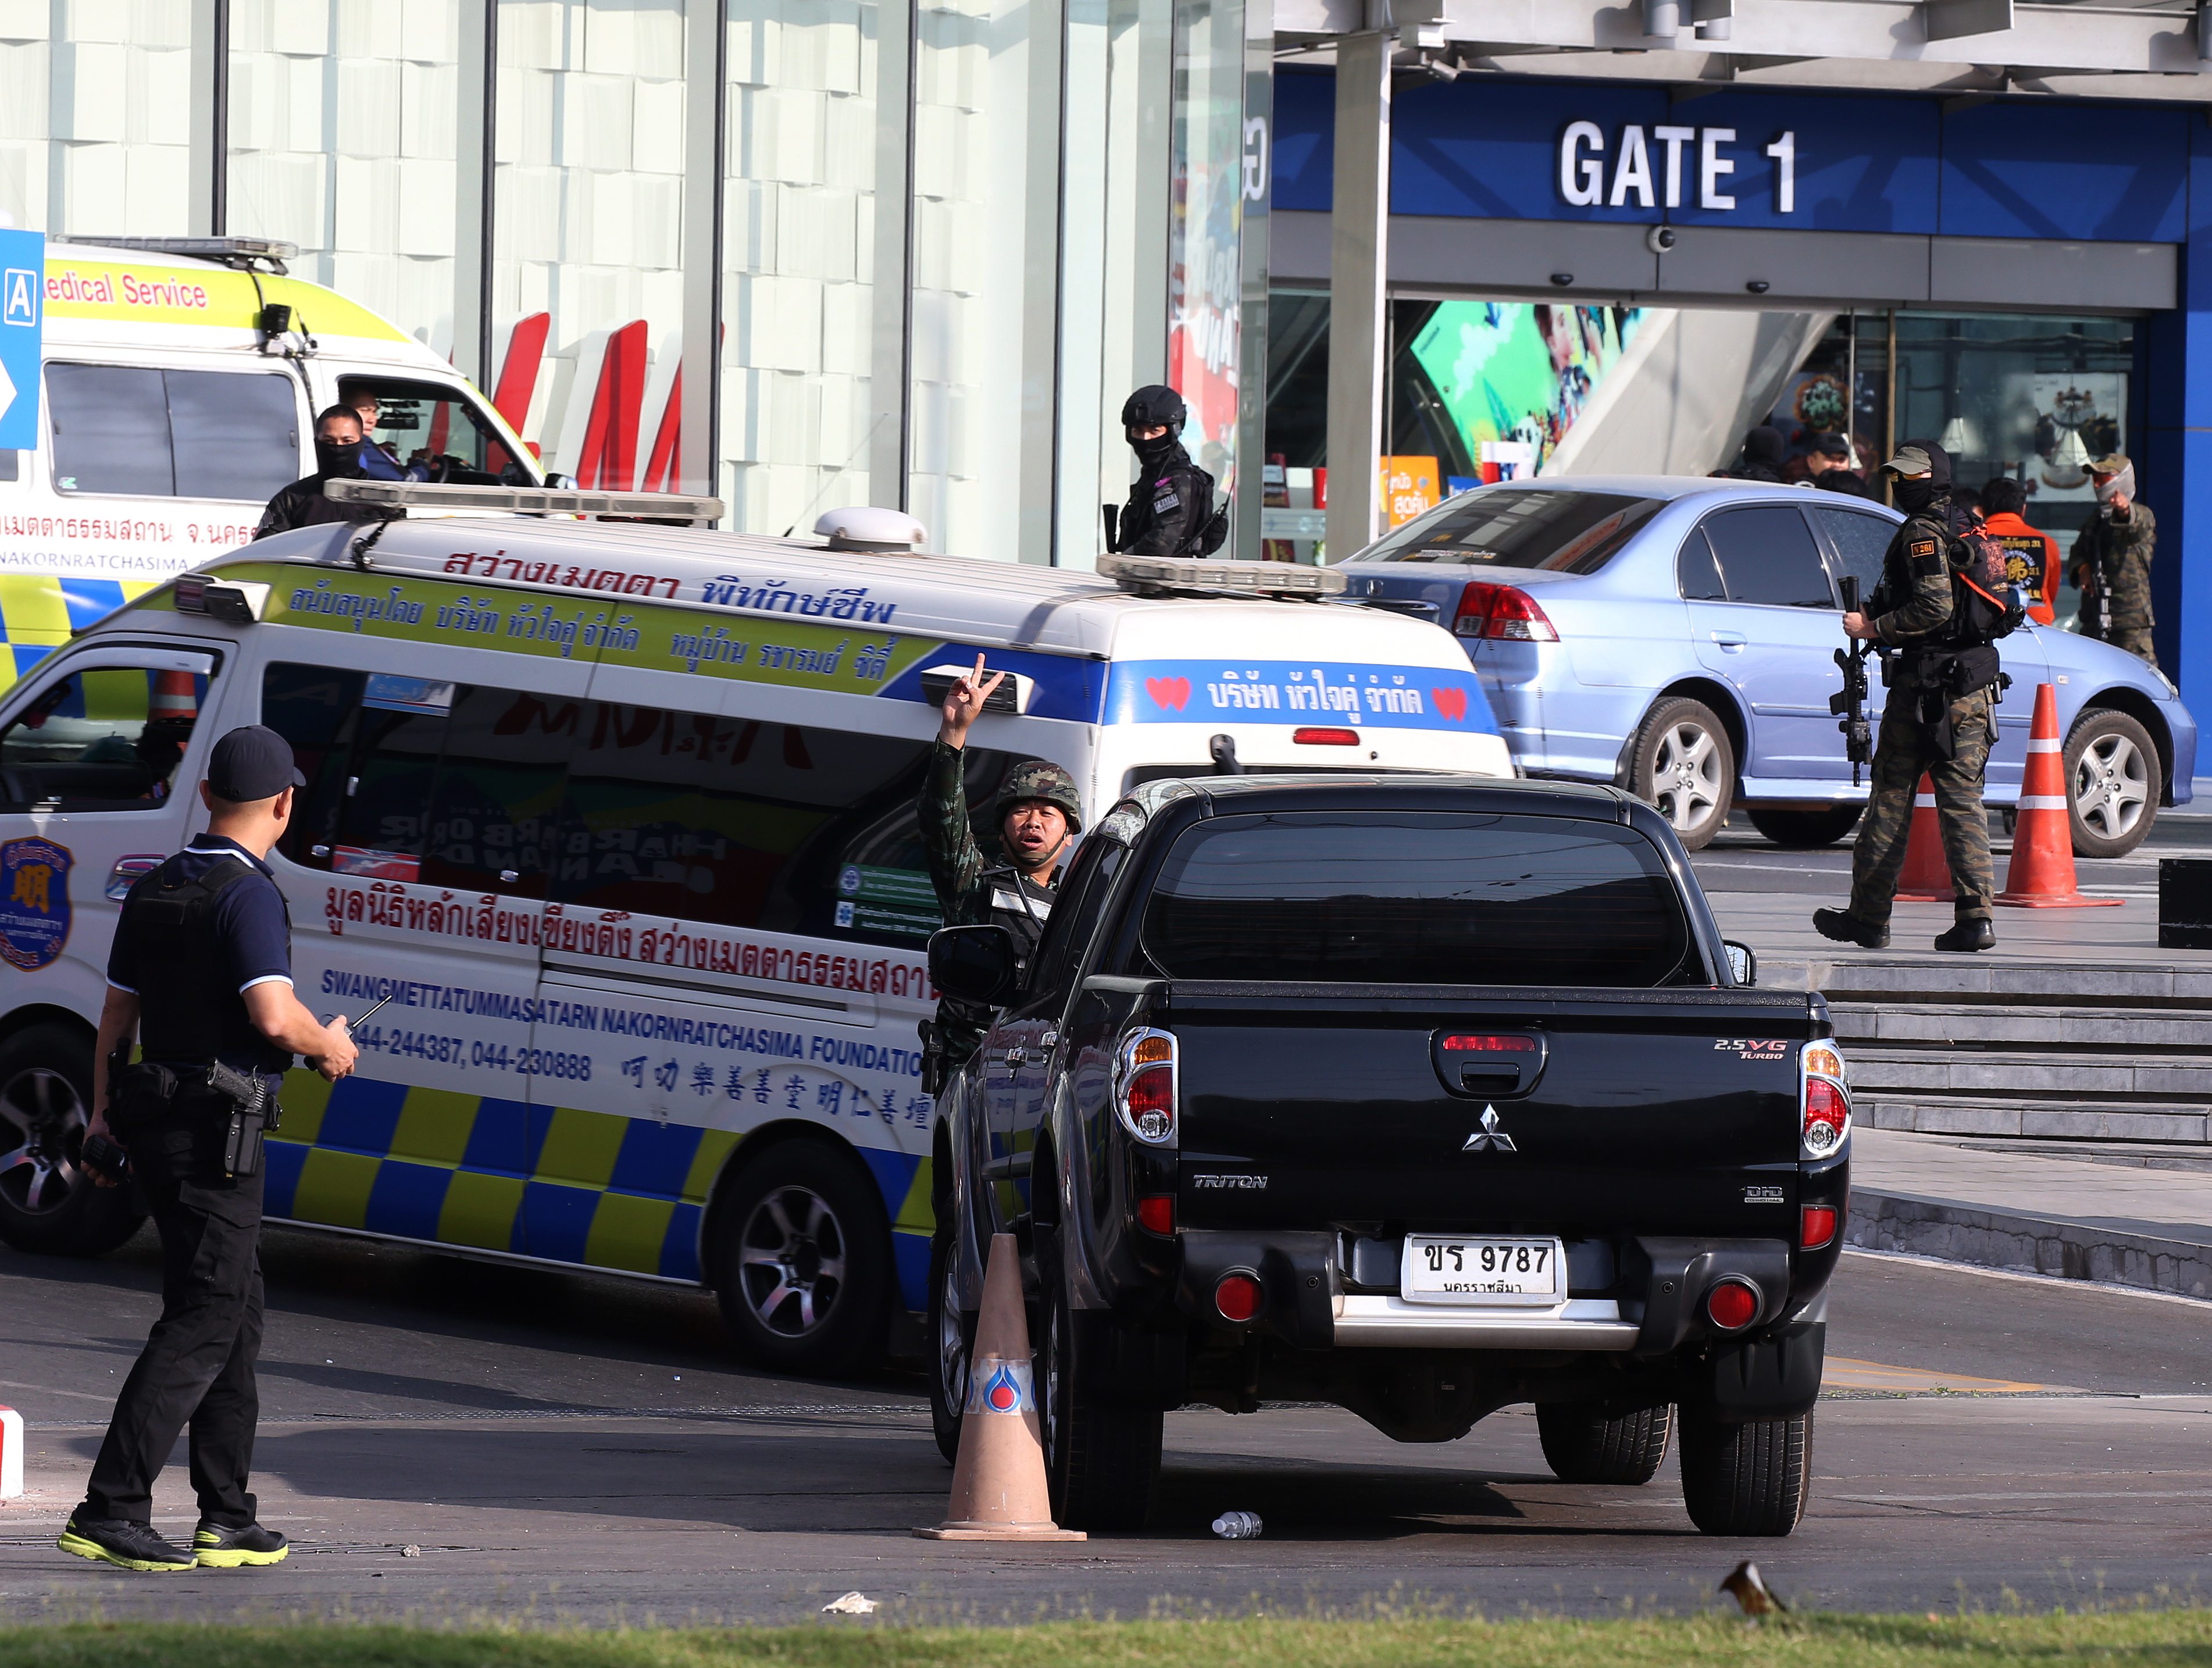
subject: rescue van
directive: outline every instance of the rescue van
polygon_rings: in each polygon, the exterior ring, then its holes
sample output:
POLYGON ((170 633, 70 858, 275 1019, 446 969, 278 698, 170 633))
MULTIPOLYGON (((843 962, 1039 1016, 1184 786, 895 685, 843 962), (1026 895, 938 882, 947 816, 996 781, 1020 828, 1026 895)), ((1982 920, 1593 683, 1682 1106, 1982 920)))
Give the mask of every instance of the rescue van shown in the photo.
POLYGON ((252 238, 143 239, 123 247, 48 238, 33 327, 41 333, 40 443, 33 449, 0 449, 0 688, 106 612, 252 537, 267 501, 282 486, 314 472, 312 417, 325 407, 373 394, 380 404, 374 438, 401 466, 421 461, 444 482, 532 485, 544 479, 535 458, 495 410, 447 361, 386 320, 327 289, 284 275, 292 245, 252 238))
POLYGON ((205 821, 195 788, 212 741, 238 724, 264 722, 289 740, 307 782, 272 864, 290 904, 298 993, 319 1016, 364 1014, 358 1073, 333 1087, 295 1071, 267 1156, 267 1214, 323 1229, 714 1288, 746 1352, 787 1370, 832 1373, 897 1344, 927 1303, 934 1124, 915 1029, 935 1007, 924 953, 940 920, 917 827, 917 800, 947 685, 981 654, 1007 678, 971 731, 963 768, 980 843, 994 849, 994 794, 1010 767, 1041 757, 1071 771, 1093 820, 1139 782, 1223 770, 1513 772, 1465 653, 1433 624, 1320 598, 1341 575, 1289 564, 1119 561, 1122 576, 577 520, 472 519, 311 528, 260 541, 143 594, 30 669, 0 709, 0 1236, 23 1248, 98 1255, 133 1230, 122 1195, 86 1186, 75 1164, 118 900, 205 821))

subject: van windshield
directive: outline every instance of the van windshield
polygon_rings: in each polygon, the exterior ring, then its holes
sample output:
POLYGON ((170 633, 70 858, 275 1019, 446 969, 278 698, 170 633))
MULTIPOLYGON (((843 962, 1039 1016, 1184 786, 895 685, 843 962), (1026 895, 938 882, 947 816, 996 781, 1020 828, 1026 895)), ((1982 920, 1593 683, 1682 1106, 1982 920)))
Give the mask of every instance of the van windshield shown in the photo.
POLYGON ((1604 567, 1669 501, 1620 493, 1503 486, 1474 490, 1448 500, 1355 555, 1357 562, 1397 562, 1461 565, 1488 565, 1589 574, 1604 567))
POLYGON ((1170 978, 1324 983, 1648 988, 1673 982, 1697 965, 1686 916, 1656 846, 1631 829, 1560 818, 1417 812, 1301 812, 1220 817, 1194 825, 1176 841, 1147 905, 1140 941, 1152 962, 1170 978))

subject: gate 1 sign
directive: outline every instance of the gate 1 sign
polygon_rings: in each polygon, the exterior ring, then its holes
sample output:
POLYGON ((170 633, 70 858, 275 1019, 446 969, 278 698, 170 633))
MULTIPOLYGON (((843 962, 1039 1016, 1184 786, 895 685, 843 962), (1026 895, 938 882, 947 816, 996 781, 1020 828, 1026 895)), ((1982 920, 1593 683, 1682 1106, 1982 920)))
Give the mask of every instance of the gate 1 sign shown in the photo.
POLYGON ((38 447, 44 280, 44 234, 38 233, 0 229, 0 450, 31 450, 38 447))

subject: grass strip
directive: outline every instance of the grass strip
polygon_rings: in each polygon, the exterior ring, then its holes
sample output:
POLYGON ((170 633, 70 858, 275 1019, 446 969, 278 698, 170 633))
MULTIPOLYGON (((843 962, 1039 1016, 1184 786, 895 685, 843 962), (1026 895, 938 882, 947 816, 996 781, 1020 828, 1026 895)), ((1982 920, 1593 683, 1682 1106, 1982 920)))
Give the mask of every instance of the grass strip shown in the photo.
POLYGON ((568 1628, 366 1623, 222 1624, 82 1622, 13 1628, 0 1634, 3 1668, 1704 1668, 1705 1665, 1791 1668, 2044 1668, 2081 1662, 2135 1668, 2212 1668, 2212 1609, 2185 1608, 1950 1616, 1803 1615, 1752 1623, 1727 1614, 1680 1618, 1473 1620, 1427 1618, 1356 1621, 1286 1617, 1046 1623, 1020 1628, 928 1628, 838 1622, 793 1628, 568 1628))

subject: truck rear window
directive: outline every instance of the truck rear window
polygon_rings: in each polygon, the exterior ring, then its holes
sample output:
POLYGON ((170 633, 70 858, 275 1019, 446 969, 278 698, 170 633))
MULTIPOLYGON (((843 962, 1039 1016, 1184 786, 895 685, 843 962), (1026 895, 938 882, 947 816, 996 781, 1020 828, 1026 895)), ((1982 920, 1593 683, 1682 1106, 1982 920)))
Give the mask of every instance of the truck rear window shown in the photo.
POLYGON ((1651 843, 1628 829, 1559 818, 1429 813, 1300 812, 1215 818, 1191 827, 1174 844, 1146 910, 1142 947, 1164 975, 1178 979, 1376 983, 1650 987, 1672 982, 1691 954, 1690 934, 1673 883, 1651 843))

